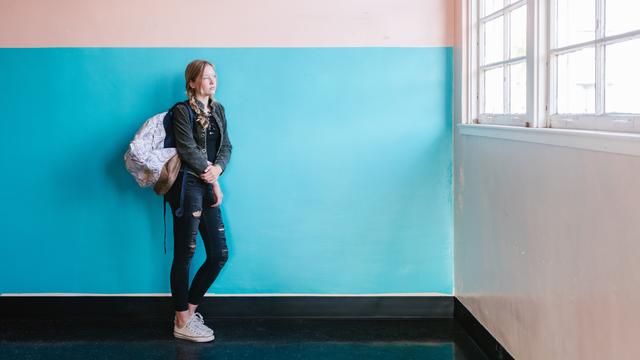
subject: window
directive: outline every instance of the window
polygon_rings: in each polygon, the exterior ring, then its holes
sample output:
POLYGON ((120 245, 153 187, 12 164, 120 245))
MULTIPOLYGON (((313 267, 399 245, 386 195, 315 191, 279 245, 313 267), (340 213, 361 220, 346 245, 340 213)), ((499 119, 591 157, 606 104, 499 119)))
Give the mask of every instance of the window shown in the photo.
POLYGON ((469 20, 466 41, 468 47, 468 117, 472 123, 540 127, 565 128, 633 132, 640 132, 640 79, 640 68, 636 63, 640 56, 640 21, 637 16, 640 6, 629 0, 460 0, 465 2, 469 20))
POLYGON ((640 104, 637 88, 640 83, 640 75, 636 63, 640 56, 640 23, 634 1, 624 0, 551 0, 550 24, 551 30, 549 57, 550 73, 550 127, 640 132, 640 104))
POLYGON ((522 125, 526 123, 527 103, 527 5, 527 0, 480 0, 478 15, 478 72, 479 76, 477 96, 478 110, 478 121, 484 123, 522 125))

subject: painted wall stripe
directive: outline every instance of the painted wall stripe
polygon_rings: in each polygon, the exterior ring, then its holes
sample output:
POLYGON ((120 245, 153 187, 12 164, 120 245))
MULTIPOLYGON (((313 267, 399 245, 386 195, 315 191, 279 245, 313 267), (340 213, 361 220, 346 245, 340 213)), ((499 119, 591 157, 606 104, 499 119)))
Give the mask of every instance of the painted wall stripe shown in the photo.
POLYGON ((451 46, 453 42, 453 2, 448 0, 339 0, 317 1, 277 0, 265 1, 235 0, 194 0, 187 3, 175 0, 150 1, 136 0, 106 2, 73 0, 50 2, 34 0, 13 0, 4 5, 0 21, 0 47, 365 47, 430 47, 451 46))

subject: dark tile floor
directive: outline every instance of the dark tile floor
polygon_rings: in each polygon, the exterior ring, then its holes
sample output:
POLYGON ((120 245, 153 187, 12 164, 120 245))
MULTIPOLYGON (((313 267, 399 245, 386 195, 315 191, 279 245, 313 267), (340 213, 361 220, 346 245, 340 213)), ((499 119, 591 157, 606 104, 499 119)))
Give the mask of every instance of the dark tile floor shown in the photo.
POLYGON ((487 359, 459 325, 453 319, 206 319, 206 323, 215 330, 216 340, 210 343, 199 344, 173 339, 171 321, 145 320, 77 320, 73 321, 33 320, 0 320, 0 359, 206 359, 301 359, 305 360, 324 359, 334 360, 351 359, 393 359, 464 360, 487 359))

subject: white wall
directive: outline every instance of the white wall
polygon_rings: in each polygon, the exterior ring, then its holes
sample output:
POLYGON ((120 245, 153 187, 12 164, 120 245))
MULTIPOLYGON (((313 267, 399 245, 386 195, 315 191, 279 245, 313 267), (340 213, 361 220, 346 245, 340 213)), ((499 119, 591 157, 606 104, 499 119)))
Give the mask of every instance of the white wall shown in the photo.
POLYGON ((636 342, 640 327, 640 157, 483 137, 456 134, 455 292, 462 302, 516 359, 640 359, 640 348, 636 342))

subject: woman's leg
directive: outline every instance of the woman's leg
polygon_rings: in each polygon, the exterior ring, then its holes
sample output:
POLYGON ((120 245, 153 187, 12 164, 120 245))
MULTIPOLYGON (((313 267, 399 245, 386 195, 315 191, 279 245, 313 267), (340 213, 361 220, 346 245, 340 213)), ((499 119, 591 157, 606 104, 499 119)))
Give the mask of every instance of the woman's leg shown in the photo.
POLYGON ((206 251, 206 260, 199 269, 194 278, 189 291, 188 303, 197 305, 201 302, 204 295, 216 278, 224 266, 228 259, 228 250, 226 242, 225 230, 221 214, 220 207, 215 207, 205 206, 202 215, 199 227, 206 251))
POLYGON ((174 252, 170 278, 172 295, 174 302, 174 308, 176 312, 178 325, 183 325, 190 316, 188 300, 189 288, 189 273, 191 261, 195 252, 197 231, 201 220, 204 190, 198 179, 191 175, 184 177, 179 177, 167 197, 171 205, 173 218, 174 252), (182 179, 185 179, 184 190, 182 190, 182 179), (180 200, 182 192, 182 201, 180 200))

